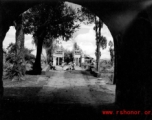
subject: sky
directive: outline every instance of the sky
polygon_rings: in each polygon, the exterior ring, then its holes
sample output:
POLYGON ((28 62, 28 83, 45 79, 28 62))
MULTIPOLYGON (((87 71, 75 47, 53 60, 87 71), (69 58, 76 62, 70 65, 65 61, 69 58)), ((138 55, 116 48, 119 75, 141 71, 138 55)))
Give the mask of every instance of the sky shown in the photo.
MULTIPOLYGON (((68 42, 62 41, 62 45, 65 49, 72 50, 74 42, 76 42, 83 51, 86 54, 94 58, 95 58, 96 41, 95 38, 95 31, 93 30, 94 24, 84 25, 86 24, 81 24, 79 30, 73 34, 73 38, 71 38, 68 42)), ((12 42, 13 43, 15 43, 15 29, 12 25, 7 33, 3 43, 3 48, 5 48, 6 49, 8 45, 12 42)), ((34 49, 33 54, 36 55, 36 49, 34 44, 32 44, 32 35, 25 35, 25 47, 29 48, 30 49, 34 49)), ((113 40, 113 39, 110 32, 105 24, 104 24, 102 29, 101 30, 101 34, 106 37, 108 42, 107 43, 111 40, 112 42, 113 40)), ((110 59, 109 46, 107 46, 107 48, 103 50, 101 48, 101 59, 110 59)), ((43 50, 43 55, 46 55, 45 50, 43 50)))

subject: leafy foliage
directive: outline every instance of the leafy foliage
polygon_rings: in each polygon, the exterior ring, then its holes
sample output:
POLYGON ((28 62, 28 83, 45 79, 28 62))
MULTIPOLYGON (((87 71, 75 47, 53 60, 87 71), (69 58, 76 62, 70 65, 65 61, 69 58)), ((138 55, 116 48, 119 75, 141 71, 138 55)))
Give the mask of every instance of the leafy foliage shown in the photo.
POLYGON ((105 49, 107 46, 107 41, 106 37, 102 36, 98 38, 100 42, 100 46, 103 48, 101 49, 105 49))
POLYGON ((24 48, 24 57, 26 62, 29 63, 33 64, 35 60, 35 57, 32 53, 33 50, 29 50, 28 48, 24 48))
POLYGON ((83 7, 79 9, 78 10, 79 16, 79 20, 84 23, 86 24, 90 24, 94 23, 95 25, 93 29, 95 30, 96 34, 96 40, 100 42, 97 42, 101 44, 100 45, 104 50, 106 48, 107 44, 107 39, 103 36, 101 36, 101 29, 103 26, 103 21, 99 20, 101 19, 99 18, 93 13, 91 11, 84 7, 83 7))
MULTIPOLYGON (((15 53, 16 55, 16 48, 17 50, 16 44, 12 43, 11 42, 7 48, 7 52, 8 51, 6 55, 6 62, 13 63, 14 63, 14 60, 16 56, 15 53)), ((35 59, 35 56, 32 54, 30 53, 34 50, 29 50, 28 48, 24 48, 24 49, 21 54, 24 54, 24 57, 25 61, 30 62, 28 63, 32 63, 35 59)))
POLYGON ((109 50, 110 52, 111 60, 112 66, 114 62, 114 48, 113 47, 114 45, 112 41, 111 42, 110 40, 108 45, 110 46, 109 50))
POLYGON ((79 18, 83 21, 86 21, 83 23, 89 24, 94 23, 95 25, 93 29, 95 30, 96 38, 96 46, 97 46, 95 54, 96 56, 97 66, 97 70, 99 70, 99 63, 101 54, 100 49, 101 46, 103 50, 104 49, 107 47, 107 39, 101 35, 101 30, 103 26, 103 21, 94 14, 89 10, 87 8, 83 7, 80 9, 79 8, 79 13, 81 17, 79 18))
POLYGON ((67 64, 73 61, 74 57, 73 56, 73 51, 65 50, 64 51, 64 60, 67 64))
POLYGON ((23 16, 24 20, 24 32, 27 34, 33 34, 34 42, 35 43, 37 44, 38 36, 44 35, 43 36, 44 41, 43 44, 46 47, 48 47, 52 42, 49 41, 51 41, 57 38, 62 36, 64 38, 62 39, 68 40, 72 35, 75 32, 76 28, 79 28, 79 24, 74 23, 78 20, 78 18, 76 12, 72 8, 68 6, 63 2, 53 2, 55 3, 47 4, 40 4, 30 9, 26 12, 25 12, 23 16), (39 32, 37 32, 43 28, 43 29, 40 34, 39 32), (42 31, 43 31, 44 34, 42 34, 42 31))
MULTIPOLYGON (((25 70, 26 65, 24 61, 24 60, 21 55, 17 55, 16 52, 16 44, 12 43, 10 43, 10 44, 7 48, 8 53, 7 51, 6 56, 6 62, 4 66, 4 71, 6 74, 5 76, 7 77, 5 78, 12 79, 16 76, 18 80, 21 80, 22 78, 23 75, 24 77, 26 70, 25 72, 26 68, 25 70)), ((30 50, 26 48, 25 47, 23 51, 20 51, 20 54, 24 54, 25 59, 27 63, 32 63, 35 58, 34 55, 31 54, 32 50, 30 50)))
POLYGON ((84 7, 80 7, 82 8, 78 8, 78 14, 79 18, 78 16, 79 21, 84 23, 85 24, 90 24, 94 23, 95 19, 95 17, 96 15, 86 8, 84 7))
POLYGON ((78 19, 76 12, 76 11, 63 2, 51 2, 51 4, 40 4, 30 9, 23 14, 23 20, 24 32, 27 34, 32 34, 33 36, 34 43, 36 44, 37 48, 37 54, 33 70, 34 72, 38 72, 38 75, 41 71, 40 60, 42 58, 40 58, 42 50, 42 44, 45 49, 50 49, 50 51, 53 50, 52 45, 55 39, 62 37, 65 41, 69 40, 75 31, 79 28, 79 24, 76 23, 78 19))
POLYGON ((24 68, 25 66, 23 62, 21 57, 19 56, 17 56, 11 55, 10 59, 9 59, 6 64, 6 69, 5 70, 6 74, 6 78, 11 79, 13 79, 15 76, 19 79, 17 80, 21 80, 21 78, 24 74, 25 76, 25 69, 24 68), (10 60, 11 60, 12 63, 10 63, 10 60))

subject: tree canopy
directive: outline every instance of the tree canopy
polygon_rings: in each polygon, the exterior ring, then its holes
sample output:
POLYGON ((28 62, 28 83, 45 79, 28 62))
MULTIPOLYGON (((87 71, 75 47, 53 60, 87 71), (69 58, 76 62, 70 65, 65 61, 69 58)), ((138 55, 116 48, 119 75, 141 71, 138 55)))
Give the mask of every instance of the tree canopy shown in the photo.
POLYGON ((59 37, 61 37, 65 40, 68 40, 72 35, 75 32, 76 28, 79 28, 79 24, 75 24, 78 19, 77 15, 75 11, 75 10, 68 6, 63 2, 53 2, 55 3, 47 4, 40 4, 31 8, 23 14, 23 19, 24 33, 28 34, 32 34, 34 38, 34 41, 37 45, 37 36, 39 36, 43 35, 43 39, 44 39, 43 45, 46 47, 50 46, 51 42, 50 41, 55 39, 59 37), (44 29, 42 30, 39 32, 40 29, 44 29))
MULTIPOLYGON (((13 43, 10 43, 8 47, 5 49, 7 49, 6 56, 7 54, 6 59, 6 61, 10 61, 8 62, 13 63, 14 58, 15 59, 16 52, 17 46, 16 48, 17 45, 13 43)), ((33 50, 26 48, 24 48, 22 52, 24 55, 25 62, 26 61, 30 63, 32 63, 32 62, 35 58, 35 56, 31 53, 33 50)))
POLYGON ((44 48, 48 48, 51 46, 52 48, 53 41, 58 38, 62 36, 63 40, 67 40, 72 37, 72 35, 79 26, 78 22, 77 24, 78 17, 75 10, 70 7, 64 2, 52 2, 54 3, 46 4, 40 4, 26 11, 23 15, 23 21, 24 33, 27 34, 32 34, 33 36, 34 43, 36 44, 37 48, 37 53, 35 63, 33 69, 33 70, 39 74, 40 73, 41 73, 41 62, 42 44, 44 48))

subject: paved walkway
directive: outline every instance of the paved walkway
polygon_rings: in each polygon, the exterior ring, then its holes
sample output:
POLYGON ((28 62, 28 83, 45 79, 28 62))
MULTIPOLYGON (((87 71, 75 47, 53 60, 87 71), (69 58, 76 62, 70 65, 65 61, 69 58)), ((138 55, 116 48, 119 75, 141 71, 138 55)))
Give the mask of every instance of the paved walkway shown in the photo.
POLYGON ((88 72, 81 70, 81 68, 80 67, 76 67, 76 70, 69 72, 71 71, 66 71, 59 67, 58 66, 56 71, 50 71, 50 78, 49 78, 47 83, 41 90, 38 95, 40 99, 41 102, 45 102, 62 103, 62 104, 65 103, 77 103, 86 104, 97 105, 106 103, 110 103, 114 102, 114 97, 115 91, 114 93, 115 86, 111 85, 111 87, 108 87, 110 86, 104 84, 96 78, 93 77, 86 73, 88 72))

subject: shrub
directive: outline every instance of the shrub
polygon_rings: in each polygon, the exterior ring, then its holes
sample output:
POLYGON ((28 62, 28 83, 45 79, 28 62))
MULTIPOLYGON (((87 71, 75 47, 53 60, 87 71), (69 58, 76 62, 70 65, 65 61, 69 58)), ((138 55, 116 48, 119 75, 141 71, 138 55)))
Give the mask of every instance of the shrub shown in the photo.
POLYGON ((6 60, 6 64, 4 68, 5 73, 6 71, 5 78, 10 79, 12 79, 16 76, 18 80, 20 80, 23 78, 21 77, 25 75, 25 63, 23 59, 24 58, 20 58, 22 57, 18 55, 16 56, 12 54, 8 54, 9 59, 10 58, 7 62, 6 60))
POLYGON ((6 62, 4 66, 4 71, 6 80, 7 79, 12 79, 17 78, 17 80, 22 80, 24 75, 25 75, 26 71, 27 70, 31 70, 32 65, 35 58, 35 56, 30 53, 33 51, 26 48, 24 48, 24 50, 19 52, 17 56, 16 53, 16 45, 12 43, 11 43, 8 48, 7 47, 8 53, 6 55, 6 62), (29 65, 30 63, 31 65, 31 66, 29 65))

